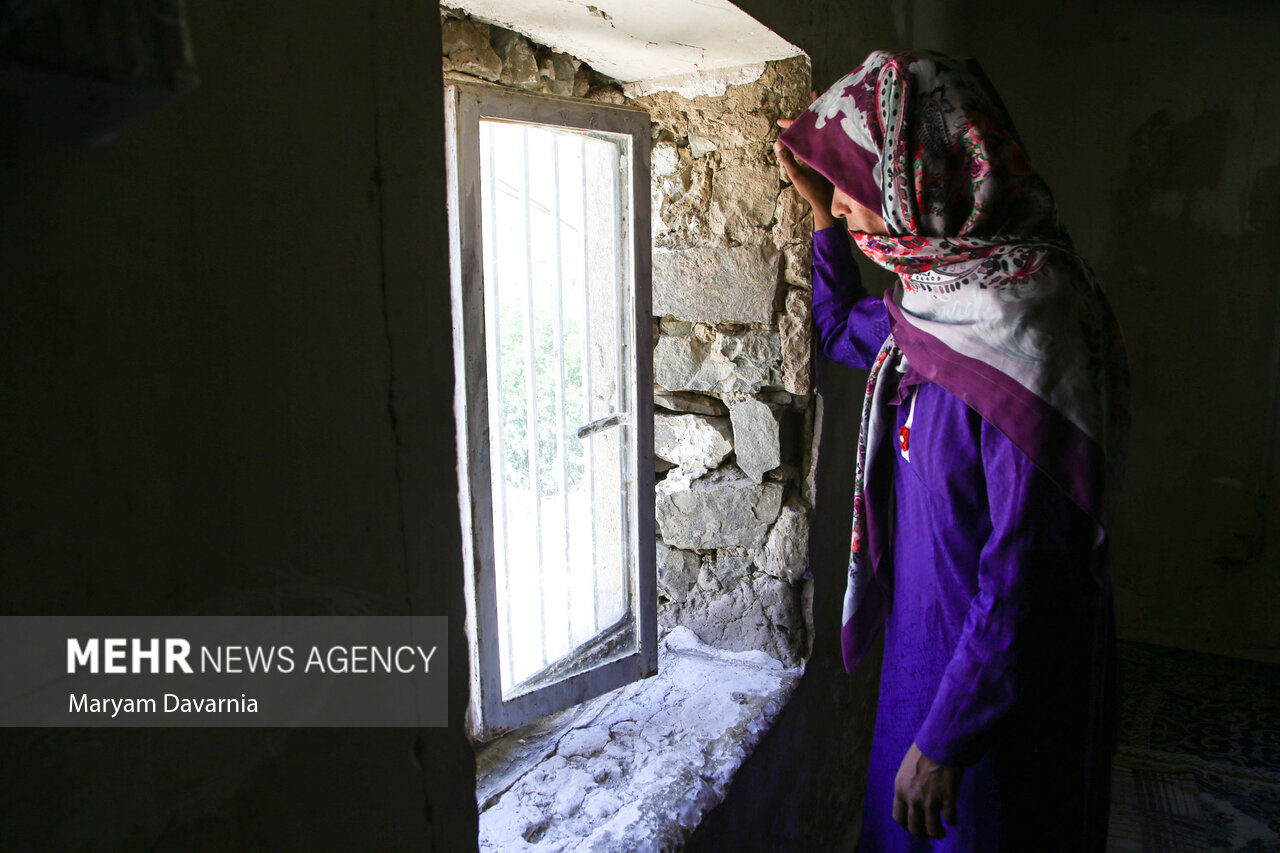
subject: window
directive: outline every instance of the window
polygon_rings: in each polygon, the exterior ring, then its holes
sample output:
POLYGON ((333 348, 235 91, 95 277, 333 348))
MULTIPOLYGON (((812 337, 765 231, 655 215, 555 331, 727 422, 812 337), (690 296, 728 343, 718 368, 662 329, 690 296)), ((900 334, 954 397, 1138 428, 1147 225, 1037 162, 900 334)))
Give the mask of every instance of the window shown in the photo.
POLYGON ((473 729, 483 740, 656 671, 652 406, 652 340, 649 277, 649 121, 642 111, 532 95, 487 86, 454 85, 447 93, 455 351, 456 359, 460 497, 465 531, 473 729))

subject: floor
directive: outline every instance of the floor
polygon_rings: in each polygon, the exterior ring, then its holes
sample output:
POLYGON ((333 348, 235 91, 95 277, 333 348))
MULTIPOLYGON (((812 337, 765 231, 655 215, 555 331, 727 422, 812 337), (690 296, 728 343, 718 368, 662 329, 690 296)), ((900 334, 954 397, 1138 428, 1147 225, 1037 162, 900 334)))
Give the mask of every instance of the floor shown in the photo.
POLYGON ((1114 766, 1110 853, 1205 853, 1220 851, 1280 851, 1280 667, 1155 646, 1125 643, 1120 646, 1121 716, 1118 749, 1114 766))

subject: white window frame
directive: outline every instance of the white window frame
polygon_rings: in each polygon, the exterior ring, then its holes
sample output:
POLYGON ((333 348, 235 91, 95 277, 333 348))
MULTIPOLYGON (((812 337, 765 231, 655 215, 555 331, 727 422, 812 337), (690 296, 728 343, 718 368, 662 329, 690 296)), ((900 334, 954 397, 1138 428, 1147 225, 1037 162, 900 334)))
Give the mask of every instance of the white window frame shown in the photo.
POLYGON ((462 518, 467 617, 471 670, 470 712, 473 735, 485 741, 547 715, 657 672, 655 537, 650 230, 650 121, 645 111, 476 84, 455 83, 446 87, 446 136, 454 346, 456 371, 455 414, 458 419, 459 495, 462 518), (619 192, 628 194, 631 216, 620 236, 632 282, 630 306, 623 306, 630 327, 622 337, 625 358, 632 362, 631 412, 618 426, 628 431, 627 449, 634 472, 628 522, 636 651, 530 691, 504 699, 501 686, 492 484, 489 460, 489 421, 484 298, 483 236, 479 123, 482 117, 630 136, 630 186, 619 186, 619 192))

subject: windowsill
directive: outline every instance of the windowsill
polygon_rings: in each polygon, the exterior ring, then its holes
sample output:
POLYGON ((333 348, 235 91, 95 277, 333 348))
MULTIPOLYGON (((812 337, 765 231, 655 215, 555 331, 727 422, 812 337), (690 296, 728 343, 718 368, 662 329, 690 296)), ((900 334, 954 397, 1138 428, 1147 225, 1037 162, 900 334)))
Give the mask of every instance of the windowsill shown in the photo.
POLYGON ((659 644, 659 674, 555 715, 485 745, 478 754, 478 791, 481 850, 556 850, 629 851, 679 848, 707 811, 723 800, 730 780, 784 706, 803 670, 787 668, 763 652, 726 652, 701 644, 688 628, 674 628, 659 644))

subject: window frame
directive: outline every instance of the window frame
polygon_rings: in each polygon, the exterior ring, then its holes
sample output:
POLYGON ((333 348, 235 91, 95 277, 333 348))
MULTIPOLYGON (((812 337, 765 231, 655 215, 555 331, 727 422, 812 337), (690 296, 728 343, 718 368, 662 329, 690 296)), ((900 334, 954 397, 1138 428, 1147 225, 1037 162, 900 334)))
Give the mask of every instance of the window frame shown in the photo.
POLYGON ((470 713, 473 736, 485 741, 540 718, 657 672, 657 655, 653 422, 650 209, 650 121, 644 110, 513 90, 491 85, 454 82, 446 86, 446 152, 455 371, 455 415, 458 420, 458 483, 462 521, 467 621, 471 670, 470 713), (619 426, 630 431, 627 446, 634 472, 629 524, 636 651, 506 699, 501 686, 492 485, 489 461, 489 425, 480 144, 479 121, 489 119, 625 135, 631 138, 631 176, 630 195, 629 233, 624 233, 631 276, 629 339, 625 340, 633 370, 632 415, 619 426))

